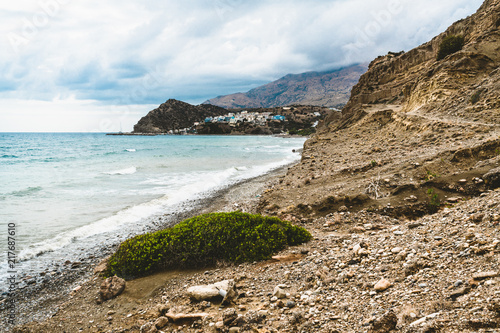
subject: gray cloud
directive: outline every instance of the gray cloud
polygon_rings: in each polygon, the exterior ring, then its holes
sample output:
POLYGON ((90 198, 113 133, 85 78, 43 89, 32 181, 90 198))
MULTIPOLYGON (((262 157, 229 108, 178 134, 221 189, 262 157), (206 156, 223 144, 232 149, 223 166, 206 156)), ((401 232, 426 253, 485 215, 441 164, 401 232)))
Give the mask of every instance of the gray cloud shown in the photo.
POLYGON ((408 0, 314 0, 306 2, 295 0, 256 1, 226 0, 149 1, 143 3, 124 0, 97 1, 45 0, 38 3, 10 3, 0 5, 1 67, 0 100, 9 98, 51 100, 57 96, 96 101, 106 105, 131 103, 136 104, 157 104, 169 98, 177 98, 196 103, 215 96, 249 89, 287 74, 315 70, 326 70, 356 62, 368 61, 389 51, 409 50, 443 31, 453 22, 473 13, 481 4, 481 0, 422 0, 417 2, 408 0))

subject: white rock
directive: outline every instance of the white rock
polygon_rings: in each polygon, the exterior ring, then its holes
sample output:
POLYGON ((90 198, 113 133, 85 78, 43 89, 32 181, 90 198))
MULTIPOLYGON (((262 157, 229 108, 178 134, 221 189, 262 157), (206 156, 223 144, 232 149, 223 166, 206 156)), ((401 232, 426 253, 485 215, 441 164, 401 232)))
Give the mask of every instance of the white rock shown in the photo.
POLYGON ((403 251, 403 248, 399 247, 396 247, 394 248, 390 251, 394 254, 398 254, 403 251))
POLYGON ((374 290, 379 292, 384 291, 390 287, 391 286, 391 282, 384 278, 383 278, 375 284, 374 289, 374 290))
POLYGON ((221 291, 223 291, 222 293, 227 293, 227 292, 231 285, 235 285, 233 280, 225 280, 220 282, 209 285, 204 285, 194 286, 187 289, 187 294, 189 297, 198 301, 207 300, 217 297, 221 295, 221 291))
POLYGON ((273 296, 277 297, 278 299, 282 299, 286 298, 286 293, 283 289, 278 286, 274 288, 273 296))

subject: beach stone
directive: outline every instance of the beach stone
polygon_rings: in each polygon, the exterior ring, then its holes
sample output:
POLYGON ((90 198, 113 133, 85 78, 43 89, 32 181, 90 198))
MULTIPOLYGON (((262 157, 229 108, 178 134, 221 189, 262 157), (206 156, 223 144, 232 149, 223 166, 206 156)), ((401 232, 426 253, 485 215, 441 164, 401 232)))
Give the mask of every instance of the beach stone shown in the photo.
POLYGON ((125 280, 116 276, 112 276, 114 277, 107 278, 101 285, 99 293, 99 301, 102 302, 113 298, 121 294, 125 288, 126 284, 125 280))
POLYGON ((384 278, 383 278, 375 284, 374 289, 375 291, 380 292, 384 291, 390 287, 391 285, 390 281, 384 278))
POLYGON ((383 315, 380 319, 376 320, 372 323, 372 332, 381 332, 379 333, 385 332, 383 333, 396 329, 398 319, 397 316, 393 310, 389 310, 388 312, 383 315))
POLYGON ((155 324, 156 328, 161 329, 168 325, 168 321, 169 323, 168 318, 167 318, 163 316, 161 317, 159 317, 155 322, 155 324))
POLYGON ((396 247, 394 248, 390 251, 394 254, 398 254, 403 251, 403 248, 399 247, 396 247))
POLYGON ((229 329, 229 333, 236 333, 240 332, 240 328, 238 327, 232 327, 229 329))
POLYGON ((404 200, 410 202, 414 202, 418 201, 418 199, 415 195, 411 195, 411 196, 404 198, 404 200))
POLYGON ((191 287, 187 289, 187 296, 194 300, 198 301, 209 300, 214 298, 221 297, 225 298, 228 294, 228 290, 233 290, 235 286, 234 280, 225 280, 223 281, 208 285, 200 285, 191 287))
POLYGON ((484 213, 476 213, 478 214, 474 214, 469 217, 469 220, 473 222, 480 222, 484 219, 485 215, 484 213))
POLYGON ((470 292, 471 288, 468 286, 461 288, 453 292, 449 295, 449 298, 453 301, 455 301, 457 298, 470 292))
POLYGON ((223 322, 225 326, 230 326, 236 319, 238 317, 236 309, 232 308, 228 309, 226 309, 222 314, 223 322))
POLYGON ((490 272, 482 272, 474 274, 472 277, 474 280, 478 281, 486 279, 491 278, 498 276, 498 273, 493 271, 488 271, 490 272))
POLYGON ((106 271, 110 257, 108 257, 104 259, 94 268, 94 274, 100 275, 106 271))
POLYGON ((152 327, 153 329, 153 324, 151 323, 147 323, 143 325, 140 328, 140 332, 143 333, 151 331, 152 327))
POLYGON ((286 298, 286 292, 278 286, 274 288, 273 296, 279 298, 277 299, 282 299, 286 298))

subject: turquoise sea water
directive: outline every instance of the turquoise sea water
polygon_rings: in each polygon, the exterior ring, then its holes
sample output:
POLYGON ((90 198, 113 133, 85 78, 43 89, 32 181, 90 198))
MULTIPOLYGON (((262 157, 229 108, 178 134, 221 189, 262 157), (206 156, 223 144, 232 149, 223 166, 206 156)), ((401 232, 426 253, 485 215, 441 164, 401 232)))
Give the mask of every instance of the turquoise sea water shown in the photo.
MULTIPOLYGON (((21 262, 18 269, 43 268, 43 260, 77 257, 79 252, 111 242, 116 242, 146 230, 154 217, 188 208, 191 201, 208 197, 223 188, 266 173, 274 169, 296 162, 301 156, 291 151, 302 147, 304 139, 261 136, 109 136, 102 134, 80 134, 0 133, 0 235, 7 240, 8 224, 16 224, 16 254, 21 262)), ((7 242, 3 240, 0 244, 1 276, 7 271, 7 242)))

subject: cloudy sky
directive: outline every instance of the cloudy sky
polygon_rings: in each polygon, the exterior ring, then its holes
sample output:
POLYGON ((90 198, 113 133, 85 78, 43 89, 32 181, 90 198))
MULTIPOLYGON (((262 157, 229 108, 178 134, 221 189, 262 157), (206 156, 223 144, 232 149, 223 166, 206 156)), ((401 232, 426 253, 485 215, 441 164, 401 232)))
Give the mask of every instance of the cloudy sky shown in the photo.
POLYGON ((482 0, 308 0, 253 0, 151 0, 147 1, 115 0, 17 0, 0 3, 0 131, 105 131, 130 130, 140 117, 170 97, 197 104, 215 96, 248 90, 291 73, 328 70, 351 64, 370 60, 389 51, 408 50, 425 42, 446 29, 450 24, 475 12, 481 4, 482 0))

